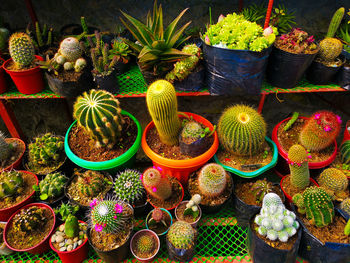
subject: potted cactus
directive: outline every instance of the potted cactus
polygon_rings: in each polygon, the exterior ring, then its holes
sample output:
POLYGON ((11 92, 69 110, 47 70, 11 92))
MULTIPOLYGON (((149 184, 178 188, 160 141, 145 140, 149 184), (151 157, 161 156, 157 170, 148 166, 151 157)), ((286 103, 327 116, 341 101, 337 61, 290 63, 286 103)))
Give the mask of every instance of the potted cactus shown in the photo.
POLYGON ((109 51, 109 59, 113 59, 116 55, 117 59, 117 62, 114 67, 115 67, 115 71, 117 76, 118 76, 128 71, 130 63, 130 56, 132 52, 132 51, 129 46, 129 45, 118 39, 118 40, 115 39, 112 44, 112 46, 110 50, 109 51))
POLYGON ((339 152, 336 159, 335 160, 332 164, 331 167, 336 168, 340 170, 346 175, 349 180, 350 178, 350 140, 345 140, 345 136, 344 135, 344 139, 340 147, 339 152))
POLYGON ((350 218, 350 197, 349 197, 345 199, 341 202, 340 207, 340 211, 344 214, 346 218, 350 218))
POLYGON ((160 242, 159 238, 157 234, 151 230, 145 229, 144 229, 135 233, 131 240, 130 245, 130 249, 133 255, 138 261, 143 262, 153 262, 154 257, 156 256, 160 248, 160 242))
POLYGON ((233 188, 233 184, 232 177, 225 170, 222 166, 215 163, 210 163, 203 166, 200 170, 196 172, 191 174, 188 184, 188 190, 191 196, 198 194, 201 196, 201 203, 200 205, 203 211, 207 213, 214 213, 220 210, 224 205, 231 197, 233 188))
POLYGON ((132 205, 134 209, 134 216, 142 215, 146 210, 147 202, 147 198, 145 190, 142 183, 142 174, 136 170, 126 169, 118 174, 114 182, 114 192, 117 199, 124 201, 132 205))
POLYGON ((185 201, 181 202, 179 206, 175 208, 175 216, 178 221, 185 221, 191 224, 192 227, 196 228, 200 219, 201 219, 202 213, 201 209, 199 205, 201 201, 201 197, 198 193, 192 196, 192 197, 189 201, 185 201))
POLYGON ((315 57, 319 49, 312 35, 311 36, 306 32, 298 28, 294 28, 288 33, 277 37, 272 50, 267 67, 266 76, 268 82, 272 85, 281 88, 294 88, 303 76, 305 72, 311 64, 315 57))
POLYGON ((119 262, 123 261, 127 256, 129 248, 129 243, 131 238, 133 227, 133 210, 130 205, 122 201, 116 201, 112 199, 99 200, 95 199, 91 204, 90 219, 91 224, 87 232, 88 239, 90 244, 94 249, 100 258, 106 263, 119 262))
POLYGON ((24 154, 26 149, 26 145, 25 144, 21 139, 15 138, 6 138, 4 134, 0 131, 0 169, 3 170, 8 170, 15 169, 19 168, 20 165, 24 154))
POLYGON ((29 23, 26 29, 26 32, 31 38, 35 48, 38 54, 41 54, 44 58, 46 55, 53 56, 55 52, 55 48, 53 47, 55 34, 54 33, 53 28, 48 28, 47 24, 42 25, 42 31, 38 21, 36 21, 33 30, 30 25, 29 23))
POLYGON ((154 208, 153 210, 149 212, 145 220, 146 228, 151 230, 155 232, 158 236, 162 236, 166 234, 167 233, 169 228, 172 224, 173 220, 172 216, 169 211, 163 208, 154 208))
POLYGON ((318 183, 320 187, 322 187, 327 190, 327 191, 332 197, 332 199, 334 199, 340 202, 349 197, 348 183, 348 179, 344 173, 340 170, 335 168, 326 168, 320 175, 317 180, 318 183))
POLYGON ((282 201, 278 195, 274 193, 269 193, 264 196, 261 210, 258 214, 253 216, 248 227, 247 240, 247 245, 250 256, 254 262, 259 263, 269 262, 274 263, 281 262, 292 263, 296 262, 297 255, 302 233, 299 222, 297 221, 295 213, 292 212, 286 209, 282 201))
POLYGON ((197 240, 197 231, 188 223, 184 221, 176 221, 170 228, 167 234, 166 238, 167 250, 169 255, 169 259, 172 260, 184 262, 189 262, 193 257, 195 253, 195 249, 197 240))
POLYGON ((102 90, 92 90, 88 93, 85 92, 82 96, 78 97, 74 105, 74 118, 77 120, 71 125, 66 134, 65 141, 65 150, 69 159, 80 167, 93 170, 105 170, 114 173, 123 168, 132 167, 136 157, 136 153, 140 146, 142 133, 140 124, 135 117, 125 111, 121 110, 119 101, 111 94, 102 90))
POLYGON ((298 216, 303 227, 303 233, 300 246, 299 254, 302 258, 311 262, 325 262, 330 263, 343 262, 347 262, 350 257, 350 237, 343 232, 346 225, 346 221, 334 208, 331 197, 323 187, 317 187, 313 186, 305 189, 303 193, 300 193, 293 196, 293 201, 298 208, 298 216))
POLYGON ((148 200, 152 206, 156 208, 158 207, 162 207, 168 210, 171 210, 178 206, 182 200, 184 195, 184 190, 181 184, 177 179, 173 177, 169 177, 165 174, 162 174, 158 169, 154 168, 149 168, 142 174, 142 182, 146 191, 148 195, 148 200))
POLYGON ((254 109, 245 105, 236 105, 231 107, 230 107, 223 112, 218 122, 218 135, 221 147, 214 157, 216 162, 221 165, 227 170, 242 177, 250 178, 255 177, 275 166, 278 157, 276 146, 266 135, 266 124, 264 118, 254 109))
POLYGON ((42 60, 42 58, 34 55, 34 46, 30 37, 30 36, 24 33, 18 32, 10 36, 9 43, 9 49, 11 58, 4 62, 3 67, 8 74, 10 75, 16 86, 19 91, 24 94, 33 94, 43 91, 44 85, 42 74, 40 67, 35 64, 35 60, 42 60))
POLYGON ((3 233, 5 228, 6 222, 0 222, 0 255, 9 255, 13 253, 13 251, 8 248, 5 243, 3 239, 3 233))
POLYGON ((183 185, 187 184, 189 174, 197 170, 211 158, 215 153, 218 147, 218 140, 216 130, 211 136, 207 136, 205 152, 195 157, 182 154, 179 145, 179 136, 181 132, 181 123, 180 118, 191 118, 202 126, 203 129, 208 128, 210 132, 214 130, 214 126, 204 118, 198 115, 190 113, 181 113, 177 111, 177 100, 175 90, 172 84, 164 80, 158 80, 150 85, 147 92, 146 99, 148 109, 153 121, 147 125, 142 137, 142 147, 145 153, 153 162, 154 166, 161 169, 162 173, 177 178, 183 185))
POLYGON ((23 206, 31 202, 34 198, 35 190, 34 192, 33 186, 38 184, 38 179, 35 174, 25 171, 20 171, 12 170, 10 171, 2 171, 0 175, 0 221, 7 221, 13 213, 23 206))
POLYGON ((344 7, 340 7, 334 14, 332 18, 325 38, 321 40, 319 44, 320 48, 318 55, 314 61, 311 65, 306 74, 307 80, 316 85, 325 85, 335 80, 336 74, 344 63, 339 57, 343 49, 343 45, 341 41, 334 37, 337 30, 341 22, 344 15, 345 9, 344 7))
POLYGON ((18 252, 28 252, 32 254, 42 254, 49 250, 49 238, 54 230, 55 226, 55 214, 50 206, 40 203, 31 203, 16 211, 11 217, 6 225, 4 232, 4 240, 6 245, 12 250, 18 252))
POLYGON ((79 212, 80 207, 76 204, 74 204, 70 202, 62 202, 60 206, 56 208, 54 208, 54 211, 56 215, 56 219, 58 224, 59 225, 65 222, 68 216, 72 214, 73 215, 74 215, 79 212))
POLYGON ((23 160, 24 162, 24 167, 28 170, 36 174, 41 175, 45 175, 56 171, 60 169, 64 164, 66 160, 66 157, 64 153, 64 138, 61 136, 56 136, 51 133, 47 133, 37 137, 28 145, 28 153, 23 160))

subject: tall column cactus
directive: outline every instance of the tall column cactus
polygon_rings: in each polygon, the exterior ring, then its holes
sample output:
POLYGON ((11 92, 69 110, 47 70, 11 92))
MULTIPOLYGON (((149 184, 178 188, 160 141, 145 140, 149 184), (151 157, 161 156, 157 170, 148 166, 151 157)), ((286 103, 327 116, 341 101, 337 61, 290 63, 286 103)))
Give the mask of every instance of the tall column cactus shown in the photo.
POLYGON ((225 149, 227 151, 233 154, 247 156, 256 154, 263 149, 262 148, 265 139, 266 131, 266 124, 262 116, 257 111, 250 107, 245 105, 236 105, 225 110, 221 116, 218 123, 218 134, 220 143, 225 149))
POLYGON ((17 33, 12 34, 9 40, 9 50, 11 57, 15 63, 16 69, 22 69, 31 65, 33 62, 35 58, 35 51, 34 46, 31 39, 29 35, 26 34, 21 32, 17 32, 17 33))
POLYGON ((88 93, 84 91, 83 95, 78 97, 74 105, 74 118, 78 121, 78 125, 82 127, 96 142, 96 147, 103 147, 112 148, 120 138, 124 121, 122 115, 119 101, 113 97, 113 95, 108 92, 101 90, 93 90, 88 93))
POLYGON ((227 185, 226 172, 222 166, 215 163, 210 163, 202 167, 198 175, 198 187, 201 193, 202 194, 206 196, 214 197, 218 196, 223 193, 227 185))
POLYGON ((299 189, 305 189, 308 185, 309 187, 310 180, 310 176, 308 164, 308 160, 307 159, 311 157, 304 147, 302 145, 296 144, 291 147, 288 152, 288 161, 290 170, 291 180, 291 184, 295 187, 299 189))
POLYGON ((145 188, 148 193, 149 194, 155 198, 162 200, 165 200, 169 198, 172 194, 172 187, 170 182, 167 176, 161 174, 160 171, 154 168, 149 168, 143 173, 142 177, 143 183, 145 188))
POLYGON ((163 80, 158 80, 151 84, 148 88, 146 99, 148 110, 151 116, 159 135, 161 141, 168 145, 177 145, 178 141, 179 133, 181 128, 181 124, 180 120, 178 116, 177 107, 177 101, 175 89, 171 83, 167 81, 163 80))
POLYGON ((301 143, 307 150, 314 151, 320 151, 326 148, 332 144, 338 135, 340 131, 341 127, 341 120, 339 116, 331 112, 327 111, 320 111, 315 113, 309 118, 304 126, 301 131, 299 139, 301 143))

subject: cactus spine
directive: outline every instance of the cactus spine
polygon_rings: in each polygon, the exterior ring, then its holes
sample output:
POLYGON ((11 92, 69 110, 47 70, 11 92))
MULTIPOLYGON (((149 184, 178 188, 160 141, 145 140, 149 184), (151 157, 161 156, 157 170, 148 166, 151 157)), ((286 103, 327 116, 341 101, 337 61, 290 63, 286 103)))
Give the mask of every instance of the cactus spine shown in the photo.
POLYGON ((145 190, 143 186, 141 178, 141 174, 138 171, 134 170, 128 169, 124 171, 120 173, 119 173, 114 183, 114 188, 117 199, 127 202, 131 204, 135 204, 135 201, 140 200, 144 194, 145 190))
POLYGON ((321 111, 313 114, 308 120, 302 129, 300 135, 299 139, 301 143, 307 150, 314 151, 320 151, 326 148, 332 144, 338 135, 340 131, 341 127, 341 121, 340 117, 331 112, 327 111, 321 111))
POLYGON ((68 216, 65 222, 65 226, 64 231, 67 237, 72 238, 76 237, 79 235, 79 231, 80 231, 78 219, 73 215, 68 215, 68 216))
POLYGON ((67 37, 69 38, 65 38, 60 44, 60 47, 57 53, 65 58, 65 61, 71 62, 75 62, 76 60, 82 56, 83 51, 81 47, 80 43, 78 39, 73 37, 67 37))
POLYGON ((63 175, 59 173, 50 173, 52 174, 47 174, 45 178, 39 183, 40 193, 40 197, 43 201, 44 200, 61 196, 63 193, 63 189, 65 184, 68 180, 68 178, 63 175))
POLYGON ((292 146, 289 150, 288 155, 288 161, 290 170, 291 178, 291 182, 293 186, 299 189, 305 189, 308 185, 309 187, 310 180, 310 176, 307 157, 310 157, 305 148, 301 145, 296 144, 292 146))
POLYGON ((45 209, 33 206, 26 209, 23 209, 13 217, 13 227, 16 231, 21 232, 28 232, 41 231, 43 226, 47 223, 47 219, 44 215, 44 210, 45 209))
POLYGON ((152 252, 154 248, 155 244, 154 238, 151 235, 146 233, 146 234, 141 235, 137 240, 136 246, 139 253, 144 254, 152 252))
POLYGON ((261 151, 265 139, 266 131, 266 124, 262 116, 255 110, 249 106, 241 105, 236 105, 225 110, 221 116, 218 123, 218 134, 221 145, 225 148, 225 150, 233 154, 246 156, 249 155, 253 155, 261 151))
POLYGON ((201 193, 206 196, 216 197, 223 193, 227 185, 226 172, 222 166, 215 163, 210 163, 202 167, 198 175, 198 187, 201 193))
POLYGON ((257 180, 253 185, 251 189, 252 192, 255 197, 255 200, 257 204, 261 204, 265 195, 274 191, 272 183, 267 181, 265 177, 263 180, 257 180))
POLYGON ((13 170, 11 171, 3 171, 0 176, 0 197, 1 199, 9 197, 13 198, 15 197, 23 191, 24 181, 22 175, 18 172, 13 170))
POLYGON ((181 123, 178 116, 177 107, 177 100, 176 96, 175 89, 171 83, 167 81, 163 80, 158 80, 150 85, 147 92, 146 99, 148 110, 151 116, 159 135, 161 141, 168 145, 178 145, 178 136, 180 132, 181 127, 181 123))
POLYGON ((346 192, 345 192, 348 187, 348 179, 344 173, 342 171, 335 168, 328 168, 323 171, 320 176, 318 180, 319 185, 327 190, 330 190, 336 197, 343 198, 347 196, 346 192))
POLYGON ((33 62, 35 58, 35 53, 34 46, 30 37, 30 36, 24 33, 19 32, 17 33, 12 34, 9 40, 9 50, 11 57, 13 60, 17 69, 22 69, 31 65, 33 62))
POLYGON ((103 192, 106 187, 106 183, 107 179, 104 178, 104 175, 99 173, 95 171, 88 170, 83 173, 81 173, 77 172, 78 178, 77 182, 79 191, 82 196, 93 197, 95 197, 102 192, 103 192))
POLYGON ((157 169, 153 168, 148 168, 144 173, 142 177, 143 183, 147 193, 154 197, 154 198, 164 200, 168 199, 172 194, 172 187, 170 182, 166 175, 162 175, 157 169))
POLYGON ((196 232, 189 223, 182 221, 178 221, 171 225, 167 234, 167 238, 170 243, 177 249, 191 249, 195 244, 196 232))
POLYGON ((78 121, 78 125, 84 128, 84 129, 96 142, 96 147, 102 147, 112 148, 121 136, 122 126, 124 122, 122 115, 119 101, 113 97, 113 95, 108 92, 101 90, 93 90, 88 93, 84 92, 82 96, 78 97, 74 105, 74 118, 78 121))
POLYGON ((342 164, 350 164, 350 140, 345 141, 343 144, 342 144, 340 148, 340 152, 341 160, 342 164))

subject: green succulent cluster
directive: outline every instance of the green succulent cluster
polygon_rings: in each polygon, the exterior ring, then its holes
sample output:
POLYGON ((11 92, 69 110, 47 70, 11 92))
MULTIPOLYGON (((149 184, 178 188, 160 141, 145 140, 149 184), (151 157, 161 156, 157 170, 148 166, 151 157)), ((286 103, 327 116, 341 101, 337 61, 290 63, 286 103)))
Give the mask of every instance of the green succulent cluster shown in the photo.
POLYGON ((78 172, 74 173, 78 175, 77 183, 77 187, 79 191, 82 196, 93 197, 95 197, 105 190, 106 186, 110 183, 108 179, 102 174, 96 171, 88 170, 84 172, 78 172))
POLYGON ((79 212, 79 207, 78 205, 74 205, 69 203, 62 203, 59 207, 54 209, 54 211, 56 215, 60 215, 62 221, 66 221, 69 215, 74 215, 78 210, 79 212))
POLYGON ((56 165, 60 159, 62 153, 64 148, 63 138, 54 135, 50 133, 47 133, 43 135, 35 138, 34 142, 30 143, 28 147, 29 151, 29 160, 31 164, 35 167, 47 167, 56 165))
POLYGON ((172 187, 170 182, 167 176, 161 174, 160 171, 154 168, 149 168, 144 172, 142 176, 143 184, 148 194, 152 196, 157 199, 164 200, 168 199, 172 194, 172 187))
POLYGON ((348 186, 348 179, 344 173, 340 170, 335 168, 326 168, 321 174, 318 179, 318 181, 319 185, 327 190, 328 190, 337 198, 343 198, 347 197, 347 193, 345 191, 347 190, 348 186))
POLYGON ((148 234, 143 234, 145 235, 142 235, 138 238, 136 243, 137 251, 143 254, 149 253, 153 251, 155 244, 153 237, 148 234))
POLYGON ((13 227, 15 231, 26 232, 41 231, 43 226, 47 223, 47 219, 44 215, 44 210, 45 209, 34 206, 33 206, 26 209, 23 209, 13 217, 13 227))
POLYGON ((10 171, 3 171, 0 176, 0 199, 9 198, 13 198, 19 195, 23 191, 24 181, 24 180, 21 173, 14 170, 10 171))
POLYGON ((227 183, 226 172, 222 166, 218 164, 214 163, 209 163, 202 167, 198 175, 198 187, 202 195, 214 197, 219 195, 222 194, 226 187, 227 183))
POLYGON ((39 183, 40 197, 41 200, 44 200, 56 198, 62 195, 63 193, 64 186, 68 180, 68 178, 62 174, 60 173, 51 173, 46 175, 44 179, 39 183))
POLYGON ((192 226, 188 223, 184 221, 176 221, 175 223, 171 225, 167 234, 167 238, 170 243, 177 249, 189 249, 193 248, 195 244, 196 232, 192 226))
POLYGON ((17 33, 12 34, 9 40, 9 50, 11 57, 13 60, 15 64, 16 69, 22 69, 31 65, 33 62, 35 58, 35 52, 33 43, 29 35, 26 34, 21 32, 17 32, 17 33))
POLYGON ((340 152, 341 160, 342 164, 346 164, 350 165, 350 140, 346 140, 348 141, 343 142, 340 148, 340 152))
POLYGON ((312 186, 307 188, 306 188, 302 194, 298 193, 299 194, 294 195, 292 199, 298 208, 298 211, 302 214, 306 214, 307 219, 309 219, 311 223, 317 227, 323 227, 328 225, 333 222, 334 216, 335 215, 334 208, 330 195, 321 187, 312 186))
POLYGON ((129 49, 129 45, 122 41, 118 40, 114 40, 112 47, 109 51, 109 59, 113 59, 116 55, 117 61, 120 61, 125 64, 129 62, 131 53, 132 52, 130 48, 129 49))
POLYGON ((261 180, 257 180, 252 186, 251 189, 252 193, 255 197, 255 200, 257 204, 261 204, 265 195, 269 193, 275 192, 274 191, 273 185, 270 181, 269 183, 266 178, 265 178, 261 180))
MULTIPOLYGON (((35 47, 39 49, 45 46, 51 47, 53 40, 53 28, 48 28, 46 24, 43 25, 43 29, 41 30, 38 20, 35 23, 35 33, 31 39, 35 47)), ((31 34, 29 27, 25 30, 28 35, 32 35, 31 34)))
POLYGON ((310 182, 310 178, 309 167, 307 159, 308 158, 308 154, 306 150, 302 145, 296 144, 289 149, 288 154, 288 161, 290 170, 291 180, 291 184, 295 187, 299 189, 304 189, 308 186, 310 182))
POLYGON ((341 202, 340 207, 343 211, 345 211, 349 216, 350 214, 350 197, 349 197, 345 199, 341 202))
POLYGON ((142 183, 141 176, 142 176, 140 172, 136 170, 126 169, 126 170, 118 174, 116 180, 115 178, 114 187, 115 194, 117 198, 117 199, 133 204, 143 196, 145 192, 145 190, 142 183))
POLYGON ((65 230, 64 228, 65 233, 68 238, 73 238, 78 236, 80 231, 78 219, 73 215, 68 215, 67 219, 65 221, 65 230))

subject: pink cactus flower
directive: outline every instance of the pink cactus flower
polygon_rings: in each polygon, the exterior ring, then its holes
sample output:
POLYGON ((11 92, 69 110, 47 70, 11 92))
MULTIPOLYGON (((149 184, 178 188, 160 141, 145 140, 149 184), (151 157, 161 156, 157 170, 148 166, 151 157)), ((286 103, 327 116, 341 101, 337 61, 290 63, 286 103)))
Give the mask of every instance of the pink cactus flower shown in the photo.
POLYGON ((123 209, 123 206, 119 204, 116 204, 115 208, 115 212, 119 214, 122 213, 123 209))
POLYGON ((96 232, 100 232, 104 229, 103 228, 101 225, 97 224, 95 226, 95 230, 96 232))
POLYGON ((91 208, 94 208, 97 204, 98 203, 97 199, 93 199, 93 201, 89 204, 91 208))
POLYGON ((318 120, 319 118, 320 120, 320 114, 315 114, 314 117, 314 119, 318 120))
POLYGON ((205 44, 210 45, 210 41, 208 36, 206 36, 205 39, 205 44))
POLYGON ((152 189, 153 192, 156 192, 157 190, 156 186, 155 188, 154 186, 152 189))
POLYGON ((265 37, 266 37, 273 33, 273 30, 271 26, 270 26, 266 28, 265 27, 263 34, 265 37))
POLYGON ((336 115, 337 120, 340 125, 342 122, 341 117, 338 115, 336 115))
POLYGON ((223 14, 221 14, 218 19, 218 24, 220 22, 225 18, 223 14))
POLYGON ((332 128, 328 125, 327 124, 324 128, 324 131, 328 132, 332 130, 332 128))

